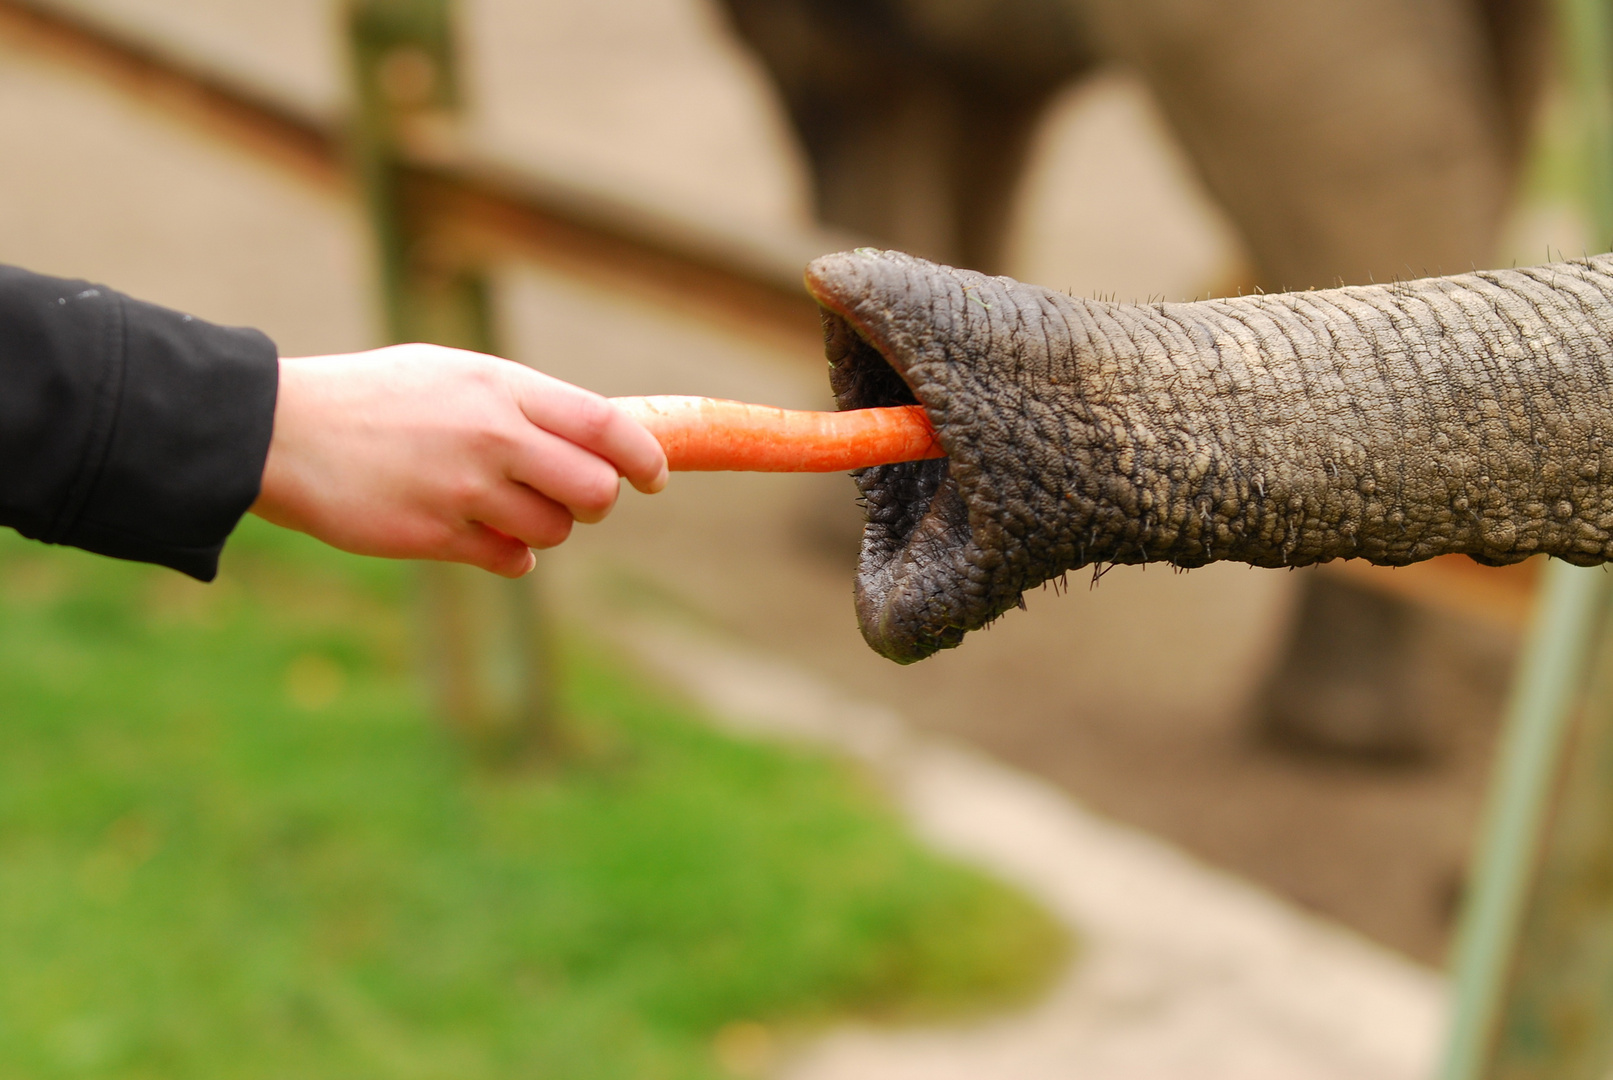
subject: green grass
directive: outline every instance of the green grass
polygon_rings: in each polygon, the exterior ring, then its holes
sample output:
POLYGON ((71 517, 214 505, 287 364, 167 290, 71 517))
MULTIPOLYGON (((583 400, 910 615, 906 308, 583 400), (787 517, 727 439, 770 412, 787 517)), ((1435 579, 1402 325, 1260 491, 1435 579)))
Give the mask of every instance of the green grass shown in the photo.
POLYGON ((474 765, 430 720, 415 682, 408 567, 341 557, 292 535, 249 524, 232 545, 221 582, 205 589, 173 574, 0 538, 0 1077, 300 1078, 675 1078, 724 1076, 713 1054, 713 1033, 739 1019, 797 1031, 844 1013, 926 1015, 1002 1001, 1035 989, 1055 964, 1062 943, 1047 918, 1011 892, 917 848, 859 774, 833 759, 722 736, 596 651, 569 649, 567 706, 590 754, 561 771, 492 775, 474 765))

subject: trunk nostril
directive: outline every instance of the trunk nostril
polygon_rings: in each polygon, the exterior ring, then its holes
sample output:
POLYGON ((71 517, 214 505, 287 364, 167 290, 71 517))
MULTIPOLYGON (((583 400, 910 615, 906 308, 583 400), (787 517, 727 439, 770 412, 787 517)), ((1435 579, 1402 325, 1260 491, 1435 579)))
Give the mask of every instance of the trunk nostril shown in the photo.
POLYGON ((825 352, 829 361, 831 386, 840 409, 858 409, 919 404, 915 394, 879 349, 860 334, 848 319, 837 313, 824 309, 825 352))

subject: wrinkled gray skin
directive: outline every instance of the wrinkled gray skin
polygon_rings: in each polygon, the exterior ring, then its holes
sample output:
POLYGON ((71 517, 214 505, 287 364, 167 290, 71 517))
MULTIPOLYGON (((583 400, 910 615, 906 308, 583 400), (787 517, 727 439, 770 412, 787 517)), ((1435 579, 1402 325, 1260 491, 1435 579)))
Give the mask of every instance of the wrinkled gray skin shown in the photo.
POLYGON ((1485 272, 1393 284, 1182 303, 1131 305, 1077 299, 1041 287, 941 266, 902 253, 862 250, 819 258, 807 271, 808 287, 823 306, 833 383, 842 409, 917 401, 927 408, 948 458, 867 469, 857 478, 869 508, 856 585, 858 618, 869 644, 893 661, 912 662, 949 647, 1020 602, 1022 592, 1079 567, 1156 562, 1191 568, 1222 559, 1278 568, 1352 557, 1397 566, 1452 552, 1499 565, 1544 552, 1583 565, 1613 559, 1613 255, 1531 269, 1485 272))

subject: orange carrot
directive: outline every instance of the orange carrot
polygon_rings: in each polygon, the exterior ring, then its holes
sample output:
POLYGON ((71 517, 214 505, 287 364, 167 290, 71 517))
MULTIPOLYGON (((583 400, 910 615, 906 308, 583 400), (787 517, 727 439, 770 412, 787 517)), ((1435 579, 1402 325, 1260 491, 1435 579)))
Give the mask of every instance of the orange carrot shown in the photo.
POLYGON ((655 435, 665 451, 672 471, 839 472, 875 465, 946 456, 922 407, 916 405, 831 412, 798 411, 712 398, 681 396, 615 397, 614 402, 655 435))

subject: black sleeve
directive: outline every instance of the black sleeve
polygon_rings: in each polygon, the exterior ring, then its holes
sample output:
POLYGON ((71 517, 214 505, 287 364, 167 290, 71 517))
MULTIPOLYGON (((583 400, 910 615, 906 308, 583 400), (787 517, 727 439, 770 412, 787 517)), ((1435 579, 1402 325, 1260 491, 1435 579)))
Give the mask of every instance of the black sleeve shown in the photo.
POLYGON ((32 538, 121 558, 163 564, 205 581, 214 578, 223 542, 258 494, 272 429, 279 363, 274 343, 256 330, 219 327, 88 283, 51 278, 0 265, 0 522, 32 538))

